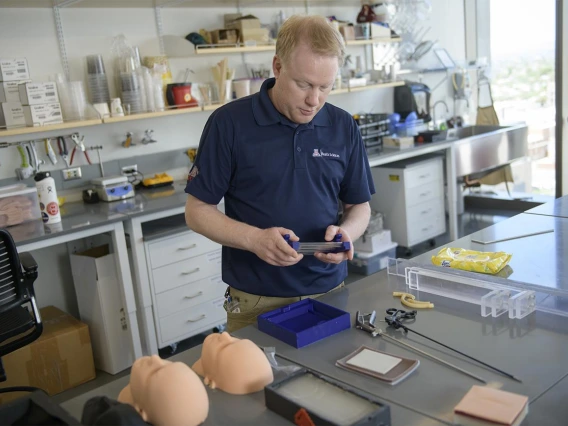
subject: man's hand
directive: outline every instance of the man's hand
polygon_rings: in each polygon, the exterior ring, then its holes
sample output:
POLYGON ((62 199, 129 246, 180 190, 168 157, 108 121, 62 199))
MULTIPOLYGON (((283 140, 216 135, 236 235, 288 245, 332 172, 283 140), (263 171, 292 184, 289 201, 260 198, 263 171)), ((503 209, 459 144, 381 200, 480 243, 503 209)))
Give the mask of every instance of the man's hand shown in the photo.
POLYGON ((290 266, 296 264, 303 258, 303 254, 298 254, 286 241, 283 236, 286 234, 290 234, 290 241, 299 241, 299 239, 292 230, 278 227, 263 229, 259 229, 253 235, 251 251, 264 261, 275 266, 290 266))
POLYGON ((353 243, 347 231, 343 228, 333 225, 329 225, 326 231, 325 237, 325 241, 333 241, 335 235, 339 233, 342 234, 341 242, 350 242, 351 246, 350 250, 346 252, 334 253, 327 253, 317 252, 314 254, 317 259, 323 262, 327 263, 331 263, 338 264, 346 260, 352 260, 354 252, 353 243))

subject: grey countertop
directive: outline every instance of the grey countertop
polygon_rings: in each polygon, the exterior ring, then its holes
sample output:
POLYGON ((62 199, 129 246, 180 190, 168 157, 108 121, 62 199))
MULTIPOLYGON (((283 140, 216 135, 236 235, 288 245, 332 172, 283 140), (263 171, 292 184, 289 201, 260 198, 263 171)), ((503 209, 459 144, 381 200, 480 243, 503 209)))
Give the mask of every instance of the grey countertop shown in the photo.
MULTIPOLYGON (((258 392, 253 394, 240 396, 231 395, 221 391, 207 388, 210 406, 208 418, 203 424, 204 426, 215 425, 291 425, 288 421, 266 408, 264 398, 264 392, 258 392)), ((104 395, 115 400, 122 388, 128 384, 129 376, 125 376, 112 382, 69 400, 60 405, 78 420, 80 420, 84 404, 92 397, 104 395)), ((441 423, 399 406, 391 404, 391 415, 394 425, 420 425, 427 426, 441 423)), ((174 356, 169 360, 183 362, 190 366, 200 357, 202 345, 190 349, 174 356)), ((291 363, 279 359, 279 365, 287 365, 291 363)))
MULTIPOLYGON (((509 263, 507 279, 527 284, 536 288, 545 287, 558 294, 563 293, 568 294, 568 262, 564 261, 568 258, 568 218, 566 218, 523 213, 501 222, 442 246, 492 252, 503 251, 513 255, 509 263), (480 244, 471 240, 490 241, 524 235, 552 229, 554 232, 510 240, 492 244, 480 244)), ((413 263, 432 265, 431 257, 439 252, 440 247, 411 259, 413 263)))
POLYGON ((554 201, 544 204, 526 211, 525 213, 544 215, 551 216, 559 217, 568 218, 568 197, 565 196, 554 200, 554 201))
MULTIPOLYGON (((492 385, 513 392, 529 396, 531 402, 548 390, 562 377, 568 373, 568 366, 565 362, 568 356, 568 319, 537 312, 522 320, 510 320, 505 317, 480 317, 479 307, 445 298, 422 294, 421 299, 435 302, 435 309, 420 311, 415 322, 409 327, 521 378, 523 383, 516 382, 412 334, 405 336, 400 332, 390 330, 390 334, 484 378, 492 385)), ((394 343, 352 328, 303 348, 296 349, 258 330, 256 325, 237 331, 237 337, 250 339, 262 347, 273 346, 281 357, 365 390, 386 401, 416 410, 420 413, 450 423, 453 418, 453 408, 473 385, 480 383, 471 378, 394 343), (420 360, 420 367, 401 383, 391 386, 373 378, 341 369, 335 366, 336 361, 354 351, 362 345, 366 345, 396 355, 420 360)), ((382 271, 321 298, 324 302, 350 312, 353 325, 356 311, 369 312, 376 309, 378 327, 386 327, 385 323, 378 322, 388 307, 405 308, 392 295, 392 291, 405 289, 404 280, 382 271)), ((564 418, 558 415, 565 408, 559 407, 546 415, 552 420, 549 424, 564 424, 564 418)))
POLYGON ((188 195, 184 192, 185 182, 177 181, 173 186, 154 189, 144 189, 137 191, 135 197, 124 200, 111 202, 101 202, 94 204, 86 204, 82 202, 65 203, 61 208, 62 221, 58 224, 46 225, 40 220, 31 221, 8 228, 17 245, 28 244, 78 231, 125 220, 129 218, 184 207, 188 195))

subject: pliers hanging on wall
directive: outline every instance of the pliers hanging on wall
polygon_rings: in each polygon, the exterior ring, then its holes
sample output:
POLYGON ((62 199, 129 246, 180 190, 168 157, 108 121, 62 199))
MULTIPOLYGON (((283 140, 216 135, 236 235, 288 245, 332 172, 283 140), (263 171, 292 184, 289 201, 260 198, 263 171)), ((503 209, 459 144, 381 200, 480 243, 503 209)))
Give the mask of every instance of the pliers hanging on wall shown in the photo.
POLYGON ((70 164, 72 165, 77 148, 81 151, 82 151, 88 164, 90 165, 92 164, 84 144, 84 138, 86 137, 80 137, 78 133, 75 133, 71 136, 75 144, 71 154, 70 164))
POLYGON ((59 136, 58 138, 57 136, 57 144, 59 152, 59 154, 68 167, 70 166, 69 155, 66 142, 64 137, 63 136, 59 136))

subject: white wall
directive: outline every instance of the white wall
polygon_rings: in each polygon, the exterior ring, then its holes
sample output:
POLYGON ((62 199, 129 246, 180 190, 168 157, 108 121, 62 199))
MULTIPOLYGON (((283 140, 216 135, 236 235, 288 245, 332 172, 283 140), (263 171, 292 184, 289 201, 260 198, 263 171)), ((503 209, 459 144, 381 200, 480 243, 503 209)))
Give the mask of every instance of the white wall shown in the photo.
MULTIPOLYGON (((142 56, 158 55, 159 51, 154 13, 154 9, 102 9, 69 8, 60 10, 72 80, 85 78, 85 55, 98 53, 103 55, 109 79, 112 85, 111 41, 113 37, 120 34, 126 35, 130 43, 139 47, 142 56)), ((86 145, 104 145, 103 160, 118 159, 164 151, 184 149, 198 145, 201 132, 209 113, 201 113, 103 125, 78 129, 86 136, 86 145), (120 144, 127 130, 133 132, 138 140, 146 128, 152 128, 159 143, 125 149, 120 144)), ((64 72, 61 64, 52 9, 4 9, 0 8, 0 57, 27 57, 32 77, 35 81, 47 80, 54 74, 64 72)), ((54 304, 71 313, 77 313, 66 247, 34 252, 40 266, 40 277, 36 283, 40 305, 54 304)), ((432 26, 428 38, 439 41, 456 61, 465 58, 463 2, 453 0, 432 0, 433 10, 430 21, 423 24, 432 26)), ((236 12, 236 9, 224 8, 198 9, 194 8, 172 8, 162 10, 164 34, 182 36, 201 28, 213 29, 222 27, 224 13, 236 12)), ((331 96, 328 101, 353 113, 363 111, 392 112, 392 89, 331 96)), ((173 58, 169 61, 175 81, 182 79, 186 68, 192 68, 196 73, 194 81, 208 81, 207 70, 223 57, 209 55, 189 58, 173 58)), ((237 77, 244 76, 244 63, 271 63, 271 53, 228 55, 230 66, 237 68, 237 77)), ((14 169, 20 162, 15 149, 0 149, 0 179, 14 177, 14 169)), ((334 15, 340 19, 355 20, 359 7, 319 7, 309 8, 312 14, 334 15)), ((263 23, 271 22, 280 9, 258 8, 241 10, 243 14, 251 13, 259 17, 263 23)), ((434 100, 445 97, 450 87, 448 81, 433 96, 434 100)), ((365 47, 348 47, 348 54, 364 55, 365 47)), ((425 78, 424 83, 435 85, 443 75, 425 78)), ((305 12, 303 8, 289 8, 284 10, 287 15, 305 12)), ((62 132, 50 132, 45 134, 39 133, 33 137, 38 139, 45 135, 56 135, 62 132)), ((21 136, 3 139, 9 142, 24 140, 21 136)))

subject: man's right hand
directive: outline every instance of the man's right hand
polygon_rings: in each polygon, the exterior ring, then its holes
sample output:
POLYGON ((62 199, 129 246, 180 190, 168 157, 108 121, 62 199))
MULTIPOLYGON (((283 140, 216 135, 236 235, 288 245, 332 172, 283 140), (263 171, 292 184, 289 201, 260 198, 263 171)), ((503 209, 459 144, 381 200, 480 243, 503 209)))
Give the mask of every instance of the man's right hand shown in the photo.
POLYGON ((303 254, 298 254, 286 241, 283 236, 287 234, 290 235, 290 241, 299 241, 299 239, 292 230, 279 227, 264 229, 259 229, 253 235, 251 251, 264 261, 275 266, 290 266, 296 264, 303 258, 303 254))

